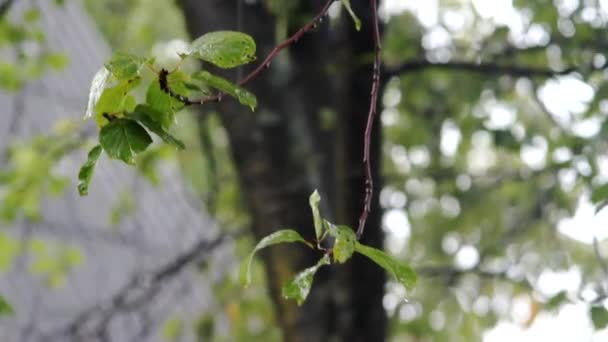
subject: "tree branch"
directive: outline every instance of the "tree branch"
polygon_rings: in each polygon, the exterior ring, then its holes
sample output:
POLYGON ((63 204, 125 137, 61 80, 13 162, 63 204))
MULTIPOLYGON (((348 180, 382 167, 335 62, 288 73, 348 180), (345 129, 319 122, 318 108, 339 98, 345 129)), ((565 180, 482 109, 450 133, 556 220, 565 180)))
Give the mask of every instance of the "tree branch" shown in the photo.
POLYGON ((359 220, 359 224, 356 233, 358 239, 360 239, 364 231, 367 218, 371 209, 371 205, 373 194, 373 180, 370 156, 370 150, 372 130, 377 112, 377 103, 380 84, 380 80, 381 58, 380 54, 381 46, 380 27, 378 15, 377 0, 370 0, 373 13, 372 15, 374 48, 374 61, 372 75, 372 84, 370 96, 370 104, 366 127, 364 135, 364 143, 363 160, 365 176, 365 196, 363 208, 359 220))
POLYGON ((229 238, 234 238, 241 234, 231 236, 224 234, 211 240, 202 239, 185 252, 155 271, 136 275, 120 290, 111 298, 105 302, 88 309, 79 314, 72 322, 58 332, 54 336, 72 337, 78 339, 99 336, 104 336, 107 332, 107 326, 115 315, 122 312, 131 312, 150 302, 158 293, 163 282, 175 276, 189 266, 200 260, 203 256, 207 255, 220 246, 229 238))
POLYGON ((548 68, 529 66, 500 64, 494 63, 479 63, 464 61, 452 61, 444 63, 435 63, 420 59, 416 59, 405 62, 398 66, 387 70, 388 76, 397 76, 406 73, 419 72, 431 69, 437 69, 473 72, 488 75, 508 75, 518 77, 551 77, 565 75, 577 71, 576 67, 571 67, 561 70, 555 70, 548 68))

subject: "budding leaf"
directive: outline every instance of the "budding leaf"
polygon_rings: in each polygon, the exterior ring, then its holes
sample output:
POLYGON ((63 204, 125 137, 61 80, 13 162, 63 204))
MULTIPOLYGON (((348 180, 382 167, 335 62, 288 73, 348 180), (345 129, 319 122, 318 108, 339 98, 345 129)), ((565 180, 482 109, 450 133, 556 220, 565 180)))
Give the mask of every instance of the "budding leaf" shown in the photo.
POLYGON ((296 300, 297 304, 301 305, 307 297, 310 291, 315 275, 319 268, 330 263, 329 256, 325 255, 317 264, 304 270, 296 275, 295 278, 283 286, 282 291, 283 298, 296 300))
POLYGON ((288 229, 280 230, 269 235, 262 239, 256 246, 252 252, 247 259, 245 263, 243 263, 240 272, 240 276, 241 282, 244 286, 248 286, 251 281, 251 274, 250 270, 254 255, 258 251, 269 246, 282 243, 287 243, 300 242, 308 244, 302 237, 299 233, 294 230, 288 229))
POLYGON ((360 31, 362 23, 361 22, 361 21, 352 9, 350 2, 350 0, 341 0, 342 5, 345 7, 352 19, 355 24, 355 27, 357 31, 360 31))
POLYGON ((312 211, 316 238, 320 239, 324 232, 323 220, 320 214, 319 209, 319 204, 321 199, 320 195, 316 189, 309 197, 309 203, 312 211))
POLYGON ((356 236, 354 232, 350 227, 346 226, 333 226, 330 230, 330 234, 335 237, 333 252, 334 259, 339 263, 343 263, 350 259, 353 254, 355 250, 355 246, 357 241, 356 236))
POLYGON ((87 160, 82 166, 80 170, 78 175, 79 181, 78 188, 80 196, 87 196, 88 192, 89 185, 93 175, 97 160, 101 154, 102 150, 101 145, 97 145, 91 149, 88 154, 87 160))
POLYGON ((99 140, 102 147, 111 158, 122 160, 129 164, 134 164, 134 159, 136 154, 145 150, 152 143, 152 139, 144 128, 135 121, 128 119, 115 119, 100 130, 99 140))
POLYGON ((403 264, 399 261, 388 255, 384 252, 378 249, 363 245, 356 241, 355 247, 355 251, 366 256, 390 273, 395 277, 397 281, 404 285, 408 289, 413 289, 417 281, 415 272, 407 265, 403 264))
POLYGON ((256 44, 252 37, 244 33, 231 31, 216 31, 205 34, 192 42, 189 54, 194 57, 198 58, 222 68, 233 68, 250 62, 255 60, 256 44))
POLYGON ((139 76, 140 71, 146 61, 144 58, 129 54, 119 52, 114 54, 110 60, 105 64, 106 69, 118 80, 125 80, 132 79, 139 76))
POLYGON ((250 107, 251 110, 254 111, 257 105, 257 98, 252 93, 241 87, 225 79, 218 76, 212 74, 206 71, 200 71, 193 74, 192 77, 199 80, 203 82, 208 86, 219 90, 230 95, 238 100, 242 104, 250 107))
POLYGON ((179 149, 185 149, 185 146, 183 142, 176 138, 164 129, 161 124, 154 120, 153 117, 158 117, 162 115, 162 113, 158 113, 155 109, 149 106, 145 105, 138 105, 131 114, 127 116, 139 122, 149 130, 160 137, 165 143, 172 145, 179 149))

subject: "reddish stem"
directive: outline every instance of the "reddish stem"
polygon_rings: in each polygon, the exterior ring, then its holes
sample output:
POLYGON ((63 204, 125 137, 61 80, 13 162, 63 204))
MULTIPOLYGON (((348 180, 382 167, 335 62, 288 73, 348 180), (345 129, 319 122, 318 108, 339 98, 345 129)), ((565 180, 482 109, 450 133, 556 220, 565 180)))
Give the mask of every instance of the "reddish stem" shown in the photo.
POLYGON ((359 220, 358 228, 356 234, 359 240, 364 232, 366 222, 371 209, 371 205, 374 191, 370 155, 370 148, 372 135, 372 131, 377 111, 377 103, 380 84, 380 75, 381 61, 380 52, 381 48, 379 22, 377 6, 377 0, 370 0, 373 12, 372 16, 373 26, 374 50, 374 60, 372 76, 372 85, 370 97, 370 104, 364 138, 364 144, 363 159, 365 178, 365 196, 363 208, 359 220))
MULTIPOLYGON (((275 47, 257 67, 237 83, 241 86, 244 85, 259 76, 265 69, 269 68, 272 62, 281 51, 297 41, 305 34, 322 22, 324 16, 326 16, 331 5, 335 0, 328 0, 324 6, 316 16, 308 23, 301 28, 293 35, 275 47)), ((207 102, 220 101, 223 95, 223 92, 197 100, 190 100, 186 105, 197 104, 203 104, 207 102)))

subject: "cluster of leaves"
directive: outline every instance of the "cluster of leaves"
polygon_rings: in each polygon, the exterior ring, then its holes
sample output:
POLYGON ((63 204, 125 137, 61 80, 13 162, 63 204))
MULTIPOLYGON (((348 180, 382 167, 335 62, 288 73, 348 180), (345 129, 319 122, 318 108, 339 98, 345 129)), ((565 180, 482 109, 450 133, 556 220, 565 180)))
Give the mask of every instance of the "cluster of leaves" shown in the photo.
POLYGON ((69 272, 76 267, 83 263, 83 256, 80 250, 68 245, 61 243, 53 243, 35 239, 29 242, 29 249, 32 255, 32 261, 30 265, 30 271, 34 274, 41 275, 49 288, 57 288, 63 285, 69 272))
POLYGON ((45 41, 45 36, 43 31, 36 25, 40 17, 40 10, 33 8, 23 13, 21 20, 13 21, 5 14, 0 17, 0 48, 4 48, 9 47, 14 49, 15 53, 13 58, 6 60, 0 60, 0 89, 15 91, 21 88, 25 82, 29 79, 40 77, 44 71, 49 69, 54 70, 60 70, 64 68, 67 63, 67 59, 65 55, 49 51, 44 47, 45 41), (31 49, 33 45, 37 46, 37 49, 31 49), (30 47, 26 49, 26 44, 30 47))
POLYGON ((335 225, 322 217, 319 210, 320 196, 316 190, 311 195, 309 200, 313 218, 316 241, 310 242, 304 239, 297 231, 290 229, 279 230, 262 239, 255 248, 241 268, 240 275, 241 281, 244 286, 248 286, 251 282, 251 275, 250 270, 255 253, 263 248, 282 243, 300 242, 313 249, 323 251, 323 255, 316 264, 300 272, 289 282, 283 286, 282 292, 285 299, 294 299, 299 304, 303 303, 310 291, 316 273, 322 266, 334 263, 342 264, 348 261, 356 252, 365 256, 387 271, 401 284, 408 290, 412 290, 416 283, 416 274, 409 266, 393 258, 381 250, 361 244, 357 239, 352 228, 342 225, 335 225), (327 237, 333 238, 333 247, 327 248, 321 246, 327 237))
POLYGON ((60 195, 69 183, 68 178, 55 172, 54 167, 66 154, 80 146, 82 138, 75 134, 75 125, 69 121, 59 122, 52 134, 36 137, 28 144, 10 146, 8 150, 8 165, 0 171, 0 187, 2 191, 0 195, 0 218, 6 221, 12 221, 21 214, 29 220, 36 220, 40 218, 40 201, 47 194, 60 195))
MULTIPOLYGON (((215 91, 219 91, 218 99, 225 94, 234 97, 242 104, 254 110, 257 105, 257 98, 245 89, 223 78, 204 70, 189 74, 180 70, 180 64, 170 71, 156 66, 154 58, 146 58, 123 53, 116 53, 93 78, 85 117, 93 117, 99 129, 99 144, 91 149, 87 159, 80 171, 78 188, 81 195, 86 195, 98 159, 104 150, 111 159, 118 159, 128 164, 134 164, 136 156, 147 150, 152 142, 150 133, 154 134, 167 144, 179 149, 184 149, 184 144, 169 132, 175 123, 175 114, 187 105, 201 104, 215 91), (136 100, 136 91, 143 83, 146 88, 144 101, 136 100), (201 100, 191 100, 191 96, 200 96, 201 100)), ((225 69, 234 68, 255 60, 256 45, 252 37, 239 32, 225 31, 209 32, 193 41, 188 51, 179 55, 182 61, 188 58, 195 58, 225 69)))

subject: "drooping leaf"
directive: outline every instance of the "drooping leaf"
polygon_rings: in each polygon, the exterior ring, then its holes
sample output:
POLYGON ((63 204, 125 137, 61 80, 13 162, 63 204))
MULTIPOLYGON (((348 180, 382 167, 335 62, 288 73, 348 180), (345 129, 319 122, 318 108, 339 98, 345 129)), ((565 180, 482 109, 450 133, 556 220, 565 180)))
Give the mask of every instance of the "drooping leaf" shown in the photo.
POLYGON ((0 316, 3 316, 10 315, 14 314, 14 310, 10 303, 2 296, 0 294, 0 316))
POLYGON ((269 246, 282 243, 286 243, 301 242, 308 245, 308 242, 302 238, 300 234, 294 230, 288 229, 280 230, 269 235, 262 239, 256 246, 245 262, 242 264, 240 272, 240 278, 241 282, 244 286, 248 286, 251 281, 251 275, 250 270, 254 255, 258 251, 269 246))
POLYGON ((330 229, 330 233, 335 239, 333 250, 334 261, 335 260, 339 263, 343 263, 350 259, 355 250, 355 245, 357 240, 354 231, 350 227, 341 225, 339 226, 334 226, 330 229))
POLYGON ((319 268, 330 263, 329 257, 327 254, 319 260, 317 264, 304 270, 299 273, 289 282, 282 287, 282 294, 285 299, 291 299, 296 300, 297 304, 301 305, 307 297, 310 291, 315 275, 319 268))
POLYGON ((413 289, 416 283, 417 278, 415 273, 409 266, 404 264, 378 249, 361 244, 356 241, 355 247, 355 251, 366 256, 393 275, 397 281, 404 285, 408 289, 413 289))
POLYGON ((341 0, 342 5, 345 7, 352 19, 355 25, 356 31, 360 31, 362 25, 361 21, 352 9, 351 5, 350 0, 341 0))
POLYGON ((135 98, 128 93, 139 84, 140 79, 136 79, 132 80, 126 80, 113 87, 104 89, 95 107, 95 121, 99 127, 103 127, 109 123, 108 116, 120 118, 125 111, 132 111, 136 104, 135 98))
POLYGON ((590 314, 593 325, 596 330, 604 329, 604 328, 608 326, 608 310, 602 306, 595 306, 590 309, 590 314))
POLYGON ((192 77, 199 80, 203 81, 207 85, 211 87, 219 90, 230 95, 238 100, 241 104, 246 105, 250 107, 253 112, 257 105, 257 98, 252 93, 241 87, 225 79, 218 76, 212 74, 206 71, 200 71, 193 74, 192 77))
POLYGON ((316 189, 309 198, 309 203, 312 211, 316 238, 320 239, 324 232, 323 221, 319 211, 319 204, 321 199, 320 195, 316 189))
POLYGON ((97 71, 93 78, 90 89, 89 94, 87 107, 85 113, 85 118, 93 117, 94 110, 105 87, 107 82, 110 75, 109 71, 103 66, 101 69, 97 71))
POLYGON ((80 196, 87 196, 88 192, 89 185, 92 178, 97 161, 101 154, 102 150, 101 145, 97 145, 91 149, 88 154, 87 160, 81 167, 78 176, 79 181, 78 188, 80 196))
POLYGON ((206 34, 193 41, 189 54, 194 57, 198 58, 222 68, 231 68, 248 63, 255 60, 256 44, 252 37, 244 33, 231 31, 214 31, 206 34))
POLYGON ((125 53, 119 52, 114 54, 110 60, 105 64, 105 66, 109 72, 113 75, 115 79, 120 80, 127 80, 132 79, 139 76, 140 71, 146 61, 145 58, 140 57, 125 53))
POLYGON ((135 121, 128 119, 115 119, 100 130, 99 140, 102 147, 111 158, 122 160, 129 164, 133 164, 135 155, 140 152, 144 151, 153 141, 145 129, 135 121))
POLYGON ((159 136, 165 143, 172 145, 180 149, 185 149, 185 146, 183 142, 176 138, 164 129, 161 124, 151 118, 158 117, 163 114, 157 113, 155 109, 149 106, 145 105, 138 105, 133 112, 128 115, 128 116, 144 125, 147 129, 159 136))

